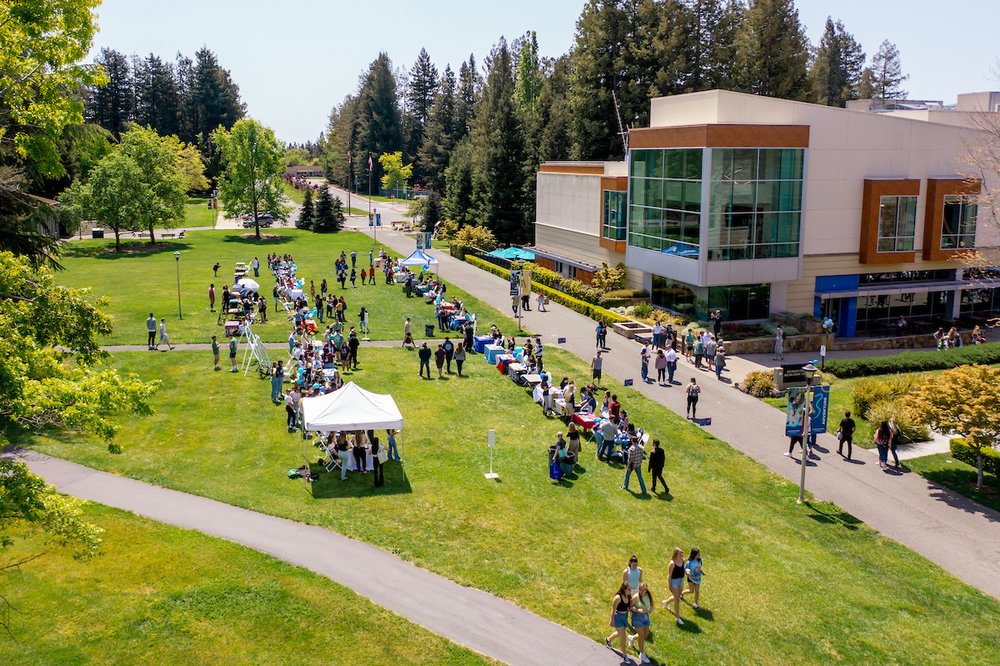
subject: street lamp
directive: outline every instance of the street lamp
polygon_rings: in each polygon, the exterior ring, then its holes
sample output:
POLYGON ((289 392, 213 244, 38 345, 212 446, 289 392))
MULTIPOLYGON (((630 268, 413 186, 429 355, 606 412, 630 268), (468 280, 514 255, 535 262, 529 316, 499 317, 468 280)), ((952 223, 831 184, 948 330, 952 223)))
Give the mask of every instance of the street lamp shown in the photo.
POLYGON ((811 422, 812 388, 814 378, 818 370, 811 362, 802 368, 806 382, 805 409, 803 425, 803 440, 799 495, 797 503, 802 504, 804 501, 806 469, 811 449, 811 422))
POLYGON ((182 320, 181 297, 180 277, 179 268, 179 260, 181 255, 179 251, 175 251, 174 255, 176 264, 177 282, 178 310, 178 318, 182 320))

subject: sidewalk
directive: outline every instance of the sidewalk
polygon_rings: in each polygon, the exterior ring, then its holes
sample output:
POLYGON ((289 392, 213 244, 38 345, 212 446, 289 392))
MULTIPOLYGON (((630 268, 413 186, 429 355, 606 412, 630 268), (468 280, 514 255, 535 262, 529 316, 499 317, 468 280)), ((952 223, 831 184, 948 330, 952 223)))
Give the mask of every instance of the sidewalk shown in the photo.
MULTIPOLYGON (((816 498, 832 502, 875 529, 935 562, 954 575, 990 595, 1000 599, 1000 514, 912 473, 889 474, 878 471, 873 452, 863 451, 849 464, 836 454, 836 441, 832 433, 818 437, 819 457, 808 462, 806 487, 816 498)), ((613 350, 604 354, 604 372, 620 380, 635 379, 634 388, 678 414, 684 414, 685 396, 682 386, 694 375, 702 386, 697 415, 714 419, 707 431, 797 485, 800 474, 798 458, 788 458, 783 413, 733 388, 749 371, 763 368, 758 363, 735 356, 727 359, 728 370, 722 383, 712 374, 681 361, 675 379, 682 383, 669 388, 640 382, 638 344, 612 333, 607 339, 613 350)), ((523 327, 541 334, 545 344, 562 348, 589 362, 595 351, 594 321, 553 302, 547 312, 524 312, 523 327), (561 337, 566 339, 565 345, 555 342, 561 337)), ((505 313, 511 302, 507 282, 433 248, 429 253, 439 260, 441 277, 505 313)), ((413 251, 414 240, 385 228, 379 235, 379 241, 403 254, 413 251)))
POLYGON ((346 538, 332 531, 231 506, 227 504, 98 471, 31 451, 20 451, 14 454, 61 492, 132 512, 158 521, 233 541, 312 571, 348 587, 376 603, 440 635, 494 659, 513 664, 621 664, 621 658, 606 647, 506 601, 474 588, 464 587, 422 569, 370 544, 346 538))

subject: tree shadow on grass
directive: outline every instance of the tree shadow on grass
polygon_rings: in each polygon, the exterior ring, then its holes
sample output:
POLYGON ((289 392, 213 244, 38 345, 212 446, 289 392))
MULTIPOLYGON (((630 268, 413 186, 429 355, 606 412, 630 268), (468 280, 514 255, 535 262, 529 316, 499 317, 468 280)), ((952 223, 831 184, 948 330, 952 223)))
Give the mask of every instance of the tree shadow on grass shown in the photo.
POLYGON ((140 241, 126 240, 121 243, 121 252, 115 252, 113 243, 102 245, 84 245, 73 243, 62 244, 60 252, 63 257, 80 258, 93 258, 110 260, 125 259, 140 259, 144 257, 190 249, 190 244, 181 240, 158 240, 155 244, 151 244, 147 241, 140 241))
POLYGON ((808 514, 808 517, 820 523, 842 526, 850 530, 857 530, 862 521, 847 512, 836 510, 826 510, 826 505, 818 505, 807 500, 804 504, 813 512, 808 514))
POLYGON ((239 235, 227 235, 222 241, 226 243, 236 243, 248 245, 280 245, 289 243, 295 241, 296 237, 289 235, 282 235, 268 234, 262 231, 262 236, 259 240, 254 236, 252 230, 248 233, 239 235))
POLYGON ((321 465, 310 463, 310 471, 319 476, 311 485, 311 493, 314 499, 361 498, 365 497, 413 493, 404 469, 400 463, 390 462, 383 465, 385 485, 380 487, 374 487, 373 483, 374 477, 373 473, 348 472, 346 480, 341 480, 339 470, 328 474, 321 465))
POLYGON ((1000 485, 995 477, 985 474, 982 489, 975 489, 976 472, 964 470, 935 470, 920 473, 928 482, 928 489, 931 497, 968 513, 981 514, 993 522, 1000 522, 1000 485))

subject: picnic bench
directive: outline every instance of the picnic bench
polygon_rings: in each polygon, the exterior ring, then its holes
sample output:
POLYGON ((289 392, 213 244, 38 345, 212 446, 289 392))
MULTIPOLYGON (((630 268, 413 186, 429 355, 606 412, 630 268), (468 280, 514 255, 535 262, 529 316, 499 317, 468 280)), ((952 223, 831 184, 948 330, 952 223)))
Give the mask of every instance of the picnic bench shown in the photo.
POLYGON ((182 230, 178 232, 165 232, 161 233, 161 238, 165 239, 172 238, 183 239, 185 234, 185 230, 182 230))

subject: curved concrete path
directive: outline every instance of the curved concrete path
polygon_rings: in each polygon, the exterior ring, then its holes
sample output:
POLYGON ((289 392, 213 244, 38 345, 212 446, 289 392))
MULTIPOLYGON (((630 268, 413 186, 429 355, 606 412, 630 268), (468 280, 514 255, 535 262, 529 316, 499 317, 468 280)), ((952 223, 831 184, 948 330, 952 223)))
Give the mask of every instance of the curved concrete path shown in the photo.
POLYGON ((232 541, 310 570, 347 587, 420 626, 493 659, 515 665, 546 665, 621 664, 621 656, 596 642, 515 605, 477 589, 465 587, 413 565, 381 549, 325 529, 242 509, 220 502, 113 475, 31 451, 20 450, 8 455, 20 460, 64 493, 128 511, 148 518, 232 541))

